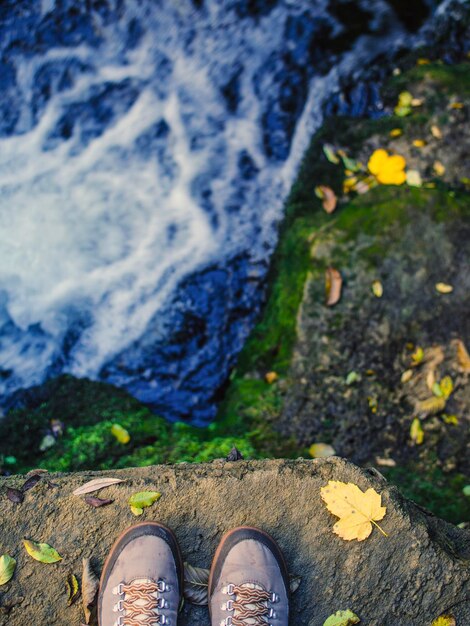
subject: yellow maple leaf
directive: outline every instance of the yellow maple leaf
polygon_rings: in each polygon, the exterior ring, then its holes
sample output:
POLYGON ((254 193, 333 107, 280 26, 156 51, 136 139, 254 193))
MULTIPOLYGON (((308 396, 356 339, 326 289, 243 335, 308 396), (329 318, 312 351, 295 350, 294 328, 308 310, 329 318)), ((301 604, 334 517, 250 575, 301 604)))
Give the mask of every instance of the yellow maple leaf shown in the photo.
POLYGON ((383 149, 376 149, 368 161, 368 167, 370 172, 375 175, 379 183, 383 184, 400 185, 404 183, 406 179, 405 169, 406 165, 406 161, 404 157, 400 155, 389 155, 387 151, 383 149))
POLYGON ((441 615, 432 622, 431 626, 456 626, 456 622, 454 617, 451 615, 441 615))
POLYGON ((321 488, 321 496, 328 510, 341 519, 333 526, 333 531, 343 539, 363 541, 372 533, 372 524, 377 527, 383 535, 388 536, 376 522, 384 518, 386 511, 386 507, 381 506, 381 496, 374 489, 370 488, 364 493, 356 484, 330 480, 327 485, 321 488))

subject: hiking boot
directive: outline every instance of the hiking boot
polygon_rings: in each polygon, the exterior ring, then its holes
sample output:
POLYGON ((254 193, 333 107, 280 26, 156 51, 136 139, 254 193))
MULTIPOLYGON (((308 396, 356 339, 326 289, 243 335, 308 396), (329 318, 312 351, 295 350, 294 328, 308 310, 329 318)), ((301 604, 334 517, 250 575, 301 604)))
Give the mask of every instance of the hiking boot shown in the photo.
POLYGON ((282 553, 276 542, 266 532, 250 527, 240 527, 229 532, 223 537, 214 557, 209 578, 209 605, 212 626, 288 626, 289 581, 288 572, 282 553))
POLYGON ((183 563, 181 554, 176 538, 171 530, 156 522, 145 522, 133 526, 125 531, 114 544, 105 563, 101 578, 98 599, 98 626, 155 626, 161 624, 176 626, 178 613, 183 590, 183 563))

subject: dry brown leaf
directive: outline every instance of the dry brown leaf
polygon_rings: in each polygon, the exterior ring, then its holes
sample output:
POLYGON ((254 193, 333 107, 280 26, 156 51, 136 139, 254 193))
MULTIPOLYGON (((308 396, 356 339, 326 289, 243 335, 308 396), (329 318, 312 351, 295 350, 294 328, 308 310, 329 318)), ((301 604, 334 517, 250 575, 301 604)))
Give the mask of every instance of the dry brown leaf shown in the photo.
POLYGON ((446 399, 443 397, 437 397, 433 396, 433 397, 420 401, 416 401, 415 405, 414 414, 425 418, 429 416, 437 414, 444 410, 446 403, 446 399))
POLYGON ((106 478, 101 478, 92 480, 86 483, 73 491, 73 495, 82 495, 96 491, 114 484, 120 483, 125 481, 115 478, 104 477, 106 478))
POLYGON ((208 605, 208 592, 209 570, 193 566, 186 562, 184 564, 184 596, 190 603, 200 606, 208 605))
POLYGON ((342 287, 342 278, 340 273, 336 268, 330 267, 326 269, 325 278, 326 304, 328 306, 333 306, 340 300, 342 287))
POLYGON ((457 350, 457 358, 460 368, 465 373, 470 373, 470 356, 463 341, 459 339, 456 340, 457 350))
POLYGON ((318 186, 322 194, 322 205, 325 211, 330 215, 336 209, 337 203, 337 197, 334 191, 330 187, 326 186, 318 186))
POLYGON ((85 616, 85 623, 88 624, 91 616, 91 612, 90 608, 94 601, 99 585, 99 580, 95 573, 92 570, 89 558, 83 558, 82 561, 83 566, 82 581, 82 587, 81 591, 83 608, 85 616))

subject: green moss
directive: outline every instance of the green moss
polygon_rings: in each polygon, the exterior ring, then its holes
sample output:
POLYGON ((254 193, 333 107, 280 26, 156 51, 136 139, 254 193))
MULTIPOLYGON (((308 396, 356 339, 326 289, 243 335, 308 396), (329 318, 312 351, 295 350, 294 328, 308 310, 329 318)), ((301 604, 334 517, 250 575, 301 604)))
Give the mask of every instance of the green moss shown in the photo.
POLYGON ((470 519, 470 498, 463 495, 462 489, 468 482, 468 478, 460 474, 448 475, 443 473, 439 467, 430 467, 424 474, 422 467, 411 463, 408 467, 382 468, 382 472, 389 481, 397 485, 405 496, 431 511, 437 516, 457 524, 470 519))

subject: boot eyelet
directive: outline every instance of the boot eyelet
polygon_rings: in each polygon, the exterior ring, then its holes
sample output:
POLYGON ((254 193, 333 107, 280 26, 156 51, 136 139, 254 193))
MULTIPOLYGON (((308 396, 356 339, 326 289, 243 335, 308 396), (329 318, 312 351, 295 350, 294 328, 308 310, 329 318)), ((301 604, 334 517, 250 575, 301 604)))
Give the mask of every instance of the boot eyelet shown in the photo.
POLYGON ((235 584, 228 584, 227 587, 227 595, 234 595, 235 584))

